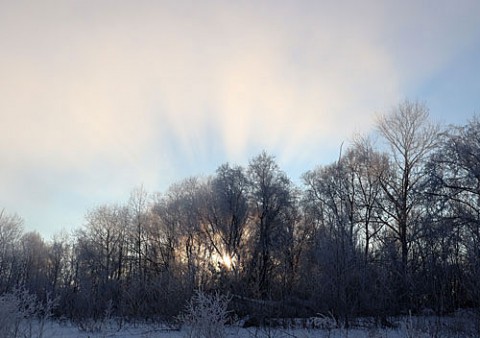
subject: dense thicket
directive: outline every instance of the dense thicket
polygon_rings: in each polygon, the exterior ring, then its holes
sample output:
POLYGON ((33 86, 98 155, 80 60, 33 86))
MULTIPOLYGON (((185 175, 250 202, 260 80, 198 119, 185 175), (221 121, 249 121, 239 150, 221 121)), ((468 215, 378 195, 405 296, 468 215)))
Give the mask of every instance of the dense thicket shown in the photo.
POLYGON ((102 317, 107 313, 128 318, 168 318, 178 314, 195 289, 215 290, 232 296, 231 306, 239 315, 272 316, 307 316, 319 313, 331 313, 344 322, 356 315, 385 316, 398 313, 429 311, 444 314, 460 308, 480 308, 480 292, 477 283, 480 278, 480 122, 476 117, 465 126, 452 126, 443 131, 429 122, 427 108, 422 104, 406 101, 378 120, 377 133, 381 142, 376 146, 366 138, 358 138, 332 163, 307 172, 302 176, 303 186, 297 187, 280 168, 273 157, 264 152, 253 158, 246 167, 223 164, 209 177, 192 177, 175 184, 162 194, 149 195, 142 189, 135 189, 126 203, 100 206, 86 213, 84 226, 70 235, 60 235, 47 242, 36 232, 23 233, 21 218, 0 212, 0 294, 21 286, 43 299, 59 299, 55 314, 77 320, 102 317))

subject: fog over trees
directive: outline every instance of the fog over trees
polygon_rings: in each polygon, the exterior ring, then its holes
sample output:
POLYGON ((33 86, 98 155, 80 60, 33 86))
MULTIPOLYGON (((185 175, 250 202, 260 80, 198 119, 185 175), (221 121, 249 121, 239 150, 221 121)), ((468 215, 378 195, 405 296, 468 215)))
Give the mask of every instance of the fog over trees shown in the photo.
POLYGON ((466 125, 441 128, 430 121, 427 106, 418 102, 404 101, 378 119, 374 137, 356 137, 350 145, 342 150, 336 162, 305 169, 301 186, 296 186, 279 166, 274 157, 264 152, 252 158, 246 166, 223 163, 208 177, 190 177, 173 184, 164 192, 148 193, 142 188, 134 189, 129 200, 100 206, 85 213, 84 225, 69 234, 60 234, 47 241, 35 232, 24 232, 21 217, 0 210, 0 295, 23 287, 42 301, 57 299, 54 315, 78 321, 101 318, 107 313, 124 318, 153 320, 174 318, 181 312, 196 290, 211 291, 231 297, 230 309, 239 316, 249 315, 260 320, 267 317, 298 317, 329 313, 344 324, 356 316, 374 316, 381 319, 391 315, 432 311, 441 315, 463 308, 480 309, 480 120, 475 116, 466 125))

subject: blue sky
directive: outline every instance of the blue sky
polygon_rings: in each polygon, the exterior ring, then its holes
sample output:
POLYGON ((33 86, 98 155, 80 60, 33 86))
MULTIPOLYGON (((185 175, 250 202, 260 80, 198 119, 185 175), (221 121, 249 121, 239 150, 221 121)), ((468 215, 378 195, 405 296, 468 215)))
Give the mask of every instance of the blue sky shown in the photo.
POLYGON ((0 207, 24 217, 26 230, 36 230, 48 238, 62 229, 68 230, 81 226, 86 210, 101 204, 126 201, 132 189, 142 184, 149 192, 164 191, 170 184, 192 175, 209 175, 223 162, 243 164, 264 149, 275 156, 283 169, 294 179, 317 165, 331 163, 337 156, 340 144, 349 140, 354 133, 367 133, 372 130, 376 114, 385 112, 405 98, 425 100, 435 122, 463 124, 480 109, 480 1, 221 1, 128 1, 118 0, 0 1, 0 178, 0 207))

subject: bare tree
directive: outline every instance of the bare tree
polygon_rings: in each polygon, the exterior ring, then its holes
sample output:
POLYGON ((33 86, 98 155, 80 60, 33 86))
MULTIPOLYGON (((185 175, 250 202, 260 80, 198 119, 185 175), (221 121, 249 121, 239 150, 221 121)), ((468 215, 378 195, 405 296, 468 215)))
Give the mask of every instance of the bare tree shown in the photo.
POLYGON ((251 197, 253 224, 251 243, 252 250, 251 267, 251 277, 254 281, 254 286, 260 297, 265 299, 272 297, 272 285, 279 267, 278 262, 285 262, 284 268, 288 270, 287 274, 293 274, 294 263, 292 254, 294 242, 294 234, 296 222, 296 194, 292 184, 284 172, 280 170, 273 157, 264 152, 250 161, 248 172, 251 188, 251 197))
POLYGON ((204 264, 208 264, 210 258, 200 235, 201 231, 201 222, 199 214, 199 204, 201 185, 198 178, 192 177, 171 186, 164 195, 158 195, 151 209, 152 225, 149 232, 151 244, 151 259, 155 261, 158 271, 156 282, 159 299, 163 299, 162 310, 170 315, 182 308, 183 304, 191 295, 194 288, 203 286, 202 282, 206 282, 203 276, 208 274, 208 269, 203 268, 204 264))
POLYGON ((202 278, 201 273, 206 272, 199 267, 210 262, 211 248, 207 247, 201 237, 202 223, 200 215, 200 202, 202 187, 202 183, 198 177, 190 177, 170 187, 166 194, 164 204, 162 208, 156 210, 160 212, 160 216, 163 220, 164 230, 168 240, 166 244, 175 246, 174 252, 164 252, 169 255, 173 254, 178 264, 177 267, 183 273, 182 282, 187 289, 193 290, 194 287, 198 287, 202 278))
POLYGON ((168 278, 175 272, 175 265, 177 262, 180 238, 181 237, 178 211, 172 198, 172 196, 158 196, 151 210, 153 218, 152 226, 150 230, 150 237, 154 244, 156 260, 162 272, 166 272, 165 276, 168 278))
POLYGON ((205 197, 203 206, 205 211, 202 216, 205 218, 206 230, 208 236, 220 258, 225 260, 224 264, 226 268, 235 270, 241 259, 241 255, 240 250, 243 243, 243 237, 248 217, 248 211, 247 180, 243 168, 239 167, 232 167, 228 164, 224 164, 217 169, 217 173, 206 186, 205 197))
POLYGON ((0 212, 0 292, 11 291, 18 281, 19 275, 19 258, 20 256, 18 252, 19 243, 23 232, 23 220, 17 215, 9 215, 3 208, 0 212))
POLYGON ((72 280, 72 271, 70 271, 68 263, 72 256, 71 247, 69 241, 69 237, 66 233, 56 235, 48 245, 48 258, 46 268, 47 279, 49 284, 47 290, 53 299, 56 299, 60 290, 65 291, 72 280))
POLYGON ((428 155, 438 146, 439 127, 428 120, 429 114, 427 107, 421 102, 413 102, 406 100, 393 109, 390 113, 379 118, 377 124, 378 131, 388 146, 391 159, 390 172, 381 173, 380 182, 387 200, 382 204, 385 215, 384 222, 399 243, 401 258, 401 271, 404 289, 403 293, 408 303, 408 266, 410 245, 414 240, 419 230, 420 215, 425 211, 419 206, 421 199, 420 193, 422 180, 425 176, 424 171, 424 165, 428 155))
MULTIPOLYGON (((80 307, 75 309, 85 315, 89 315, 95 318, 103 316, 107 303, 113 300, 117 306, 121 299, 118 295, 122 293, 121 286, 122 278, 127 275, 126 256, 126 228, 128 224, 128 214, 125 207, 104 205, 89 212, 86 217, 87 223, 83 229, 77 231, 76 238, 74 263, 76 267, 75 279, 80 295, 86 301, 84 310, 80 307)), ((81 306, 82 300, 77 299, 78 305, 81 306)))
POLYGON ((450 270, 457 272, 448 279, 448 274, 443 273, 441 281, 444 281, 446 297, 452 298, 453 307, 473 303, 479 306, 480 300, 477 284, 480 277, 480 207, 480 121, 479 117, 475 117, 464 126, 450 128, 439 148, 430 160, 428 171, 430 178, 429 200, 432 207, 432 217, 439 225, 442 237, 436 240, 434 245, 438 248, 442 244, 440 248, 436 250, 436 256, 449 262, 450 270))
MULTIPOLYGON (((315 226, 313 242, 309 249, 314 259, 314 269, 318 274, 318 282, 324 286, 321 292, 323 298, 335 315, 341 318, 345 325, 348 325, 348 318, 357 311, 360 302, 361 290, 364 294, 366 289, 360 290, 362 268, 367 260, 362 259, 360 249, 363 241, 369 242, 373 236, 370 228, 373 221, 373 207, 371 198, 364 200, 370 188, 365 185, 360 168, 359 155, 350 149, 346 155, 334 163, 308 172, 303 177, 306 187, 303 204, 306 208, 307 217, 315 226)), ((363 251, 368 253, 368 248, 363 251)))
POLYGON ((130 217, 130 225, 128 231, 130 238, 129 242, 131 245, 131 253, 134 255, 132 268, 136 271, 133 271, 133 275, 136 276, 141 286, 145 286, 147 275, 148 274, 147 267, 148 262, 147 253, 149 249, 148 234, 149 220, 148 216, 149 206, 148 195, 143 186, 133 190, 131 193, 128 206, 130 217))
POLYGON ((39 233, 35 232, 27 232, 22 237, 20 241, 21 243, 21 250, 20 254, 21 260, 21 277, 18 284, 26 288, 32 293, 37 295, 37 297, 44 297, 44 291, 47 287, 47 271, 46 271, 48 259, 48 248, 39 233))
POLYGON ((381 214, 382 212, 379 203, 383 198, 383 193, 380 181, 381 173, 387 170, 389 163, 386 155, 375 150, 371 140, 365 137, 356 137, 352 148, 348 150, 342 160, 347 169, 352 175, 350 179, 351 183, 354 187, 353 203, 355 207, 353 211, 355 220, 361 229, 360 234, 360 239, 363 244, 364 259, 366 264, 371 259, 372 249, 377 249, 379 245, 374 245, 374 241, 378 240, 378 234, 382 229, 381 214))

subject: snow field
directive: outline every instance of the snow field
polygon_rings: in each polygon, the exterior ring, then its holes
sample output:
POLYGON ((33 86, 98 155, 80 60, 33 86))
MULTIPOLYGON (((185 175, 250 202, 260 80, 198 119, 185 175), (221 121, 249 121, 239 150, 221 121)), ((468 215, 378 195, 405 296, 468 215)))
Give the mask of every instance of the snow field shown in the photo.
MULTIPOLYGON (((342 328, 328 329, 304 329, 296 328, 292 329, 274 328, 243 328, 235 326, 225 326, 225 338, 231 338, 235 337, 242 338, 469 338, 480 337, 472 320, 447 317, 441 319, 432 317, 406 317, 395 320, 396 328, 386 328, 370 327, 346 329, 342 328)), ((28 338, 37 338, 41 337, 48 338, 210 338, 208 337, 193 337, 187 328, 173 328, 166 325, 156 324, 141 324, 133 325, 127 324, 120 327, 115 323, 103 324, 98 332, 89 332, 81 331, 79 327, 69 322, 62 323, 51 320, 45 326, 40 334, 36 325, 32 325, 32 333, 28 338)))

